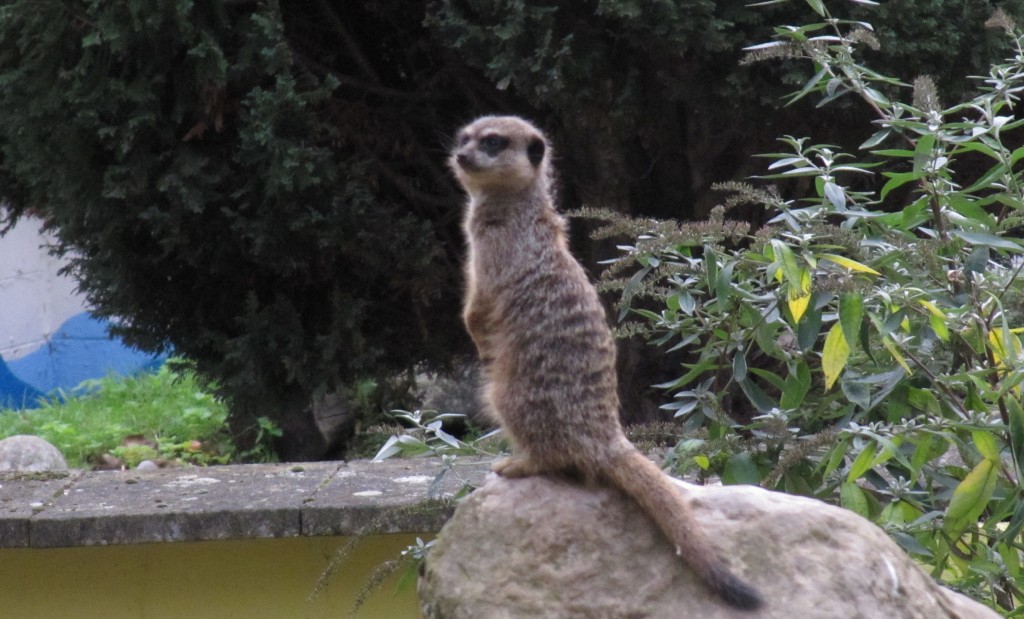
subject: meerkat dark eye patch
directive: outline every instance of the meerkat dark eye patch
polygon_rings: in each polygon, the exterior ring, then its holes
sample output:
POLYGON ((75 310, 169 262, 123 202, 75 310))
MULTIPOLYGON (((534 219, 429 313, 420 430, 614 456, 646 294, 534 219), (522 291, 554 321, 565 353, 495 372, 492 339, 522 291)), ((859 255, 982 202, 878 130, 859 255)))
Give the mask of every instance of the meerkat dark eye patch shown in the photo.
POLYGON ((545 152, 545 144, 543 140, 539 138, 533 138, 530 142, 527 148, 527 158, 534 167, 538 167, 543 160, 545 152))
POLYGON ((494 157, 508 147, 510 143, 510 139, 508 137, 497 135, 488 135, 479 140, 480 149, 488 155, 494 157))

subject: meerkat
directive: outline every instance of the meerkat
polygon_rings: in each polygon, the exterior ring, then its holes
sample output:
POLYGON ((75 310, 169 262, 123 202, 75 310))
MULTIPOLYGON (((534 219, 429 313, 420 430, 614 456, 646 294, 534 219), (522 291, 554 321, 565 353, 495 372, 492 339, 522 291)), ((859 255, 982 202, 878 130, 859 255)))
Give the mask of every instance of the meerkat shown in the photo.
POLYGON ((485 116, 460 129, 448 163, 469 197, 463 226, 468 241, 467 284, 463 318, 482 362, 484 404, 496 418, 512 443, 513 455, 497 463, 493 470, 505 477, 570 473, 590 484, 610 484, 634 499, 670 539, 677 553, 722 600, 734 607, 753 610, 763 603, 758 592, 733 574, 715 553, 696 522, 681 488, 630 443, 620 426, 614 340, 596 290, 568 247, 565 220, 556 210, 552 194, 551 148, 544 134, 526 120, 510 116, 485 116))

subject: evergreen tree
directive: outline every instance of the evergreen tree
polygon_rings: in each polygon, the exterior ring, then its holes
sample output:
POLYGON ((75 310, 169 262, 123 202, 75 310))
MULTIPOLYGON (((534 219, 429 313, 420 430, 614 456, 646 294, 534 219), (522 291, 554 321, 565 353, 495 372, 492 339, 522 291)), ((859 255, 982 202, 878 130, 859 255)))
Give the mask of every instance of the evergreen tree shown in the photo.
MULTIPOLYGON (((554 137, 566 206, 587 202, 637 214, 699 217, 712 203, 710 183, 740 177, 750 170, 746 158, 786 132, 842 141, 843 118, 817 115, 814 129, 799 107, 765 122, 780 96, 808 78, 804 68, 783 65, 784 79, 738 63, 742 47, 765 38, 770 24, 790 22, 778 13, 803 10, 802 2, 753 10, 741 0, 607 1, 471 0, 329 2, 322 0, 0 0, 0 193, 5 201, 1 224, 33 212, 47 223, 91 304, 131 344, 149 351, 170 348, 189 359, 228 396, 236 429, 252 428, 262 415, 284 425, 283 458, 318 458, 324 451, 308 413, 310 399, 365 377, 401 373, 420 363, 441 364, 470 349, 459 322, 461 198, 444 166, 448 132, 478 113, 515 112, 537 119, 554 137)), ((992 58, 982 25, 991 3, 892 1, 873 22, 909 81, 918 71, 963 76, 992 58)))

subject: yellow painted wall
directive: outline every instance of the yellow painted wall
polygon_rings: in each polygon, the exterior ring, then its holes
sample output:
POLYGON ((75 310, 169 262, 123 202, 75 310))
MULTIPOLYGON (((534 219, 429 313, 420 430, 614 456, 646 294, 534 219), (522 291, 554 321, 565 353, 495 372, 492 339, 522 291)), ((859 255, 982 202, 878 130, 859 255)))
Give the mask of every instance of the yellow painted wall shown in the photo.
MULTIPOLYGON (((411 535, 383 535, 364 539, 331 580, 326 590, 313 602, 306 601, 320 575, 345 538, 327 537, 156 544, 58 549, 0 549, 0 617, 7 619, 314 619, 347 617, 356 595, 374 568, 392 558, 416 539, 411 535)), ((395 594, 399 575, 395 575, 375 591, 354 619, 420 619, 414 586, 395 594)))

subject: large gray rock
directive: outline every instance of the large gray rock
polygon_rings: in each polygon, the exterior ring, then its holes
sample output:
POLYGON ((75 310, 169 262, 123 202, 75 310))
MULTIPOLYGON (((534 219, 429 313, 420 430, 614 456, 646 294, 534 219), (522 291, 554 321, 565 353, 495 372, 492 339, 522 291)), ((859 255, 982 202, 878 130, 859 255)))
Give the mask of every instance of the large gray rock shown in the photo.
POLYGON ((64 457, 57 448, 45 440, 35 436, 27 435, 16 435, 0 440, 0 471, 43 471, 64 470, 68 468, 64 457))
POLYGON ((484 486, 465 499, 442 530, 426 563, 419 591, 426 616, 432 619, 699 619, 746 618, 882 619, 999 618, 996 613, 961 595, 939 586, 875 525, 849 511, 813 500, 747 487, 703 487, 680 483, 692 497, 693 509, 719 553, 736 572, 762 592, 768 603, 759 611, 743 612, 728 608, 711 595, 675 555, 662 535, 632 501, 611 490, 588 489, 560 480, 538 477, 509 480, 491 475, 484 486))

